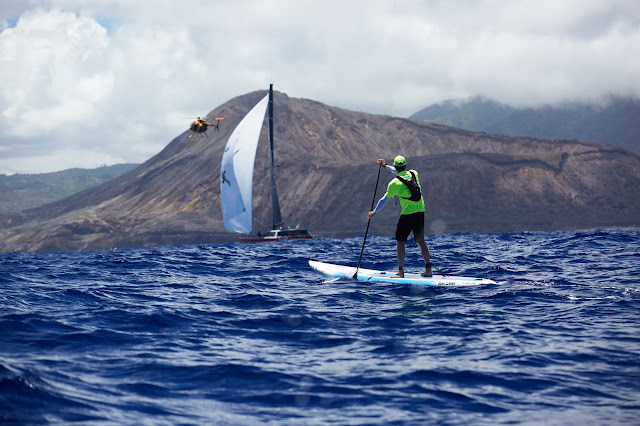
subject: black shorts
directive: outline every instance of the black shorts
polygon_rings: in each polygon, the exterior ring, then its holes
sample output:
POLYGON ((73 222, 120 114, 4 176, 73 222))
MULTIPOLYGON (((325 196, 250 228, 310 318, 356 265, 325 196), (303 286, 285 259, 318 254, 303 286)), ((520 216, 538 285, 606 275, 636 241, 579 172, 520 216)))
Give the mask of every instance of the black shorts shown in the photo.
POLYGON ((410 233, 413 232, 415 242, 422 242, 425 240, 424 233, 424 212, 419 212, 407 215, 401 215, 397 224, 395 239, 398 241, 402 241, 406 242, 410 233))

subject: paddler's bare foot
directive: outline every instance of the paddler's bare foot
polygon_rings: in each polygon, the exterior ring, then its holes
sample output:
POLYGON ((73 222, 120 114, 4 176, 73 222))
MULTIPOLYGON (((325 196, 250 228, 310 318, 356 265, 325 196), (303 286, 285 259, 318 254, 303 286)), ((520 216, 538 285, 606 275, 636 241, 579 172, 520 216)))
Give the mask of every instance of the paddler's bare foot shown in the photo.
POLYGON ((404 278, 404 273, 403 268, 399 268, 399 270, 398 274, 395 275, 390 278, 404 278))
POLYGON ((423 277, 433 277, 432 270, 430 262, 429 264, 425 265, 425 271, 420 275, 423 277))

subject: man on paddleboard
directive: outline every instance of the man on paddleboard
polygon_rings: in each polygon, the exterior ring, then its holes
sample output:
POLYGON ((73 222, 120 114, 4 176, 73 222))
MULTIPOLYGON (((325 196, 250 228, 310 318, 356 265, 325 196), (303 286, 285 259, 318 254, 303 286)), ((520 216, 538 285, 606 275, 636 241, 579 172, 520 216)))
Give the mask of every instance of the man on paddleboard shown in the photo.
POLYGON ((397 225, 395 237, 397 242, 398 274, 393 278, 404 278, 405 245, 409 235, 413 231, 414 240, 420 248, 425 265, 425 270, 421 275, 425 277, 431 277, 432 273, 429 250, 426 244, 424 234, 424 222, 425 206, 418 177, 418 172, 414 170, 406 171, 406 160, 403 156, 399 155, 394 158, 394 166, 385 165, 385 159, 378 159, 377 162, 380 166, 384 166, 397 176, 389 182, 386 192, 377 204, 374 210, 368 213, 369 220, 386 205, 388 201, 396 195, 400 201, 402 210, 397 225))

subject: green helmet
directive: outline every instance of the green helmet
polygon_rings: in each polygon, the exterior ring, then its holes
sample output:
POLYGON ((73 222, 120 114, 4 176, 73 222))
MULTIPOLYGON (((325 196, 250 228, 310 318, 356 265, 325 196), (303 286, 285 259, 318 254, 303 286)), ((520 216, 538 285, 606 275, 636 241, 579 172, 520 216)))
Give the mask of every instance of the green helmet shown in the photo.
POLYGON ((406 160, 403 156, 399 155, 394 158, 394 166, 399 167, 405 167, 406 165, 406 160))

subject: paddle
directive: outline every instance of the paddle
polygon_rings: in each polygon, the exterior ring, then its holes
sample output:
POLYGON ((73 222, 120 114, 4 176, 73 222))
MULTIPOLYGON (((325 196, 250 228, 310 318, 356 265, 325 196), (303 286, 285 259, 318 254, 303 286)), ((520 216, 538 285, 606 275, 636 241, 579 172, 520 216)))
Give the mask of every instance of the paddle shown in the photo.
MULTIPOLYGON (((360 254, 356 271, 352 278, 357 279, 357 276, 361 261, 365 245, 370 224, 372 218, 368 218, 368 221, 360 254)), ((370 211, 374 209, 374 205, 375 203, 378 184, 379 183, 380 171, 382 167, 380 163, 376 182, 370 211)))

